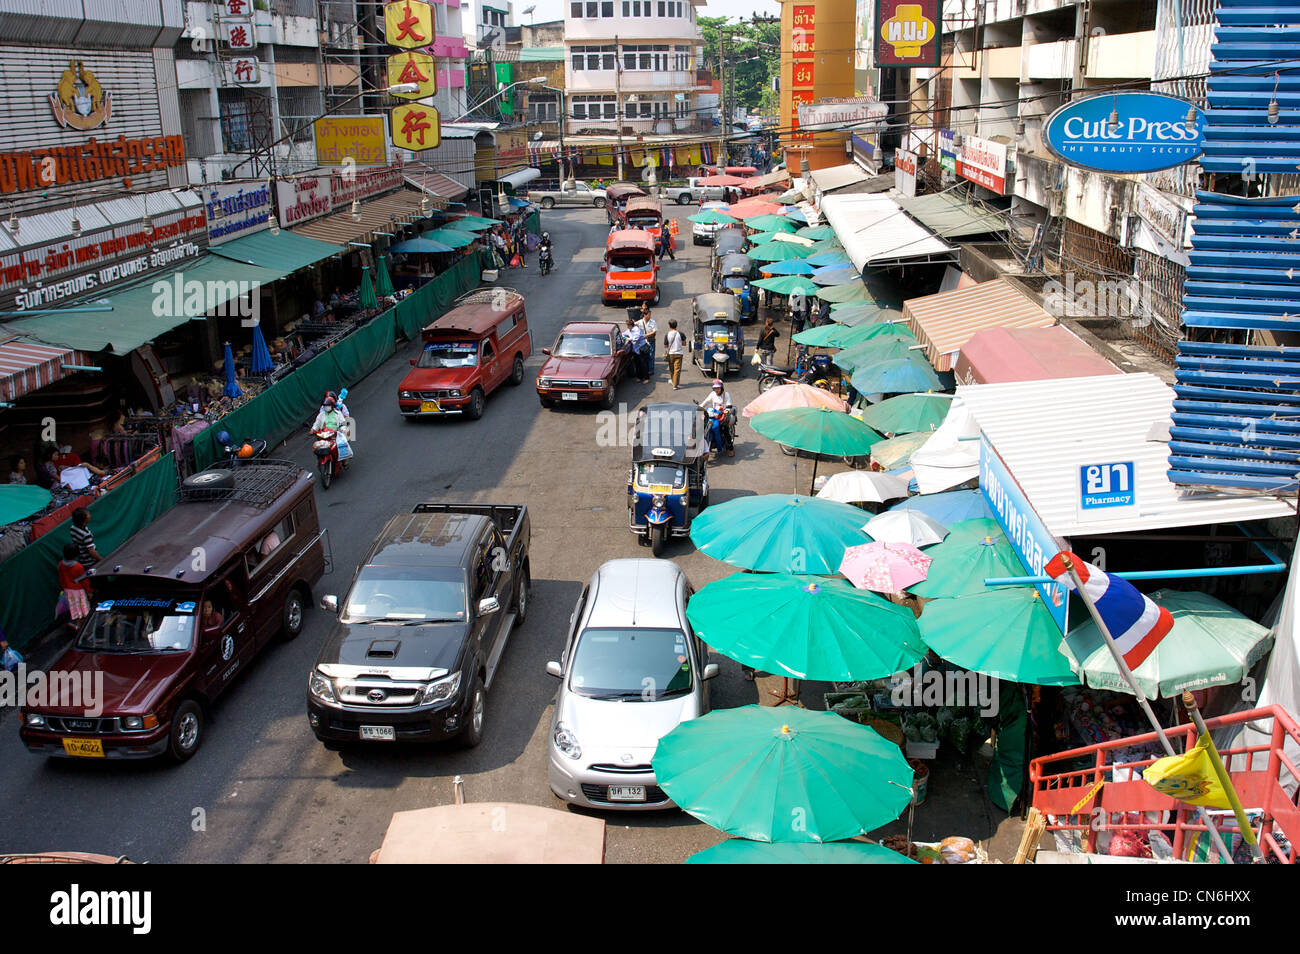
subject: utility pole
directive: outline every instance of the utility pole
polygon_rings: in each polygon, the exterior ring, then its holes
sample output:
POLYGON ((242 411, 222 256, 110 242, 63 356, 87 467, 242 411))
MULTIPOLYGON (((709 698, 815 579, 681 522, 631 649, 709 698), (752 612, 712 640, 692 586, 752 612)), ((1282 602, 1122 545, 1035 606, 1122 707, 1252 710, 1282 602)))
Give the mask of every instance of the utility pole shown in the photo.
POLYGON ((623 98, 621 90, 621 77, 623 66, 619 38, 616 34, 615 39, 616 73, 616 114, 617 136, 617 176, 619 181, 624 181, 623 124, 625 116, 623 98))
POLYGON ((720 92, 720 131, 719 154, 714 160, 720 174, 724 171, 727 161, 727 136, 729 123, 727 114, 726 53, 727 32, 725 26, 719 26, 719 70, 720 92))

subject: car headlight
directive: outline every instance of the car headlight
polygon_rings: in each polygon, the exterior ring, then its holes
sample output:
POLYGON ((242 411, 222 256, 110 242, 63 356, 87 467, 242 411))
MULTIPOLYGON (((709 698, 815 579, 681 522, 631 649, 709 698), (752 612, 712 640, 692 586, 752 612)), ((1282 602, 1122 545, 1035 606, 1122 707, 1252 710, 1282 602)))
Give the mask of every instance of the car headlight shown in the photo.
POLYGON ((664 507, 666 503, 665 496, 661 494, 655 494, 652 498, 652 506, 656 508, 660 508, 664 507))
POLYGON ((461 397, 461 390, 451 390, 449 393, 451 397, 461 397))
POLYGON ((399 392, 399 399, 414 399, 414 394, 410 391, 403 390, 399 392))
POLYGON ((416 704, 425 704, 447 700, 453 698, 458 691, 462 675, 458 672, 448 676, 428 683, 422 690, 416 704))
POLYGON ((309 694, 324 703, 337 706, 338 702, 332 681, 317 670, 312 670, 309 675, 308 686, 309 694))
POLYGON ((577 760, 581 758, 582 750, 575 736, 564 724, 560 722, 557 726, 552 739, 557 749, 572 760, 577 760))
POLYGON ((27 713, 25 716, 25 723, 28 727, 37 728, 45 728, 46 721, 44 716, 36 713, 27 713))
POLYGON ((545 389, 552 387, 552 380, 548 378, 541 378, 539 381, 539 386, 545 389))
POLYGON ((139 730, 143 729, 143 718, 140 716, 124 716, 121 720, 122 728, 126 730, 139 730))
POLYGON ((604 387, 605 383, 602 379, 597 379, 588 381, 587 384, 589 387, 598 389, 604 387))

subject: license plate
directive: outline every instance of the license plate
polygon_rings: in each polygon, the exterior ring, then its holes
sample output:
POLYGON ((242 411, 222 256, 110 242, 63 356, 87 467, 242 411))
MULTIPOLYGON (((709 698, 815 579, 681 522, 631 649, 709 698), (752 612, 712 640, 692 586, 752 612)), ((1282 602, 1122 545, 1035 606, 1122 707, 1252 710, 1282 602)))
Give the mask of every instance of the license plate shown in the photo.
POLYGON ((646 798, 645 785, 609 785, 607 797, 609 801, 638 802, 644 802, 646 798))
POLYGON ((562 392, 562 400, 570 401, 574 401, 578 400, 579 395, 575 392, 562 392))
POLYGON ((730 339, 726 336, 714 336, 712 340, 717 344, 721 344, 725 345, 729 343, 730 339))
POLYGON ((422 401, 420 405, 420 413, 437 413, 441 412, 441 407, 437 401, 430 400, 428 401, 422 401))
POLYGON ((102 740, 98 739, 72 738, 64 738, 62 742, 66 755, 82 757, 96 757, 101 758, 105 757, 102 740))
POLYGON ((360 727, 360 739, 364 741, 395 741, 395 727, 391 726, 363 726, 360 727))
POLYGON ((637 297, 637 293, 633 291, 625 291, 621 293, 623 299, 634 299, 637 297))

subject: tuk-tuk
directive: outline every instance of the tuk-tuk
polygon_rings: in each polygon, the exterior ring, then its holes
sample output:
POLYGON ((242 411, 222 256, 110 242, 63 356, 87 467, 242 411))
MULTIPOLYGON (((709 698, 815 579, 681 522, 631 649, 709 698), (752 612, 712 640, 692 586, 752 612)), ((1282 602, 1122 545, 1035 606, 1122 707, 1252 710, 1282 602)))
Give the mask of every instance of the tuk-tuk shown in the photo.
POLYGON ((727 226, 714 233, 714 240, 711 251, 710 266, 715 273, 720 259, 727 254, 743 251, 746 241, 742 225, 727 226))
POLYGON ((706 376, 721 378, 729 371, 740 373, 743 369, 744 345, 739 299, 730 293, 716 292, 695 296, 692 305, 692 360, 706 376))
POLYGON ((629 529, 650 544, 656 557, 661 556, 668 538, 688 536, 692 518, 708 505, 706 417, 703 409, 692 403, 665 402, 648 404, 638 411, 634 429, 631 467, 628 477, 629 529))
POLYGON ((623 213, 630 198, 646 196, 645 191, 635 184, 620 182, 610 186, 606 190, 606 205, 608 224, 618 224, 622 229, 623 213))
POLYGON ((628 199, 622 214, 622 224, 624 229, 636 229, 648 232, 659 240, 663 227, 663 215, 660 199, 649 196, 635 196, 628 199))

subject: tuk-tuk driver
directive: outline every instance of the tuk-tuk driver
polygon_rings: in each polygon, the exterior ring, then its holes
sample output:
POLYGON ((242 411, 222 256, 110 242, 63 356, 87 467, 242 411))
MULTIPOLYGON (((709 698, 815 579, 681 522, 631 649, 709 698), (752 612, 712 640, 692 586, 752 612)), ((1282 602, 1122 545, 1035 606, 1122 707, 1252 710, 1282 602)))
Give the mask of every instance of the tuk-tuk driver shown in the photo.
POLYGON ((725 391, 723 382, 719 379, 714 379, 711 393, 700 402, 700 406, 705 409, 718 408, 724 415, 721 428, 724 448, 728 456, 734 456, 735 407, 728 392, 725 391))

